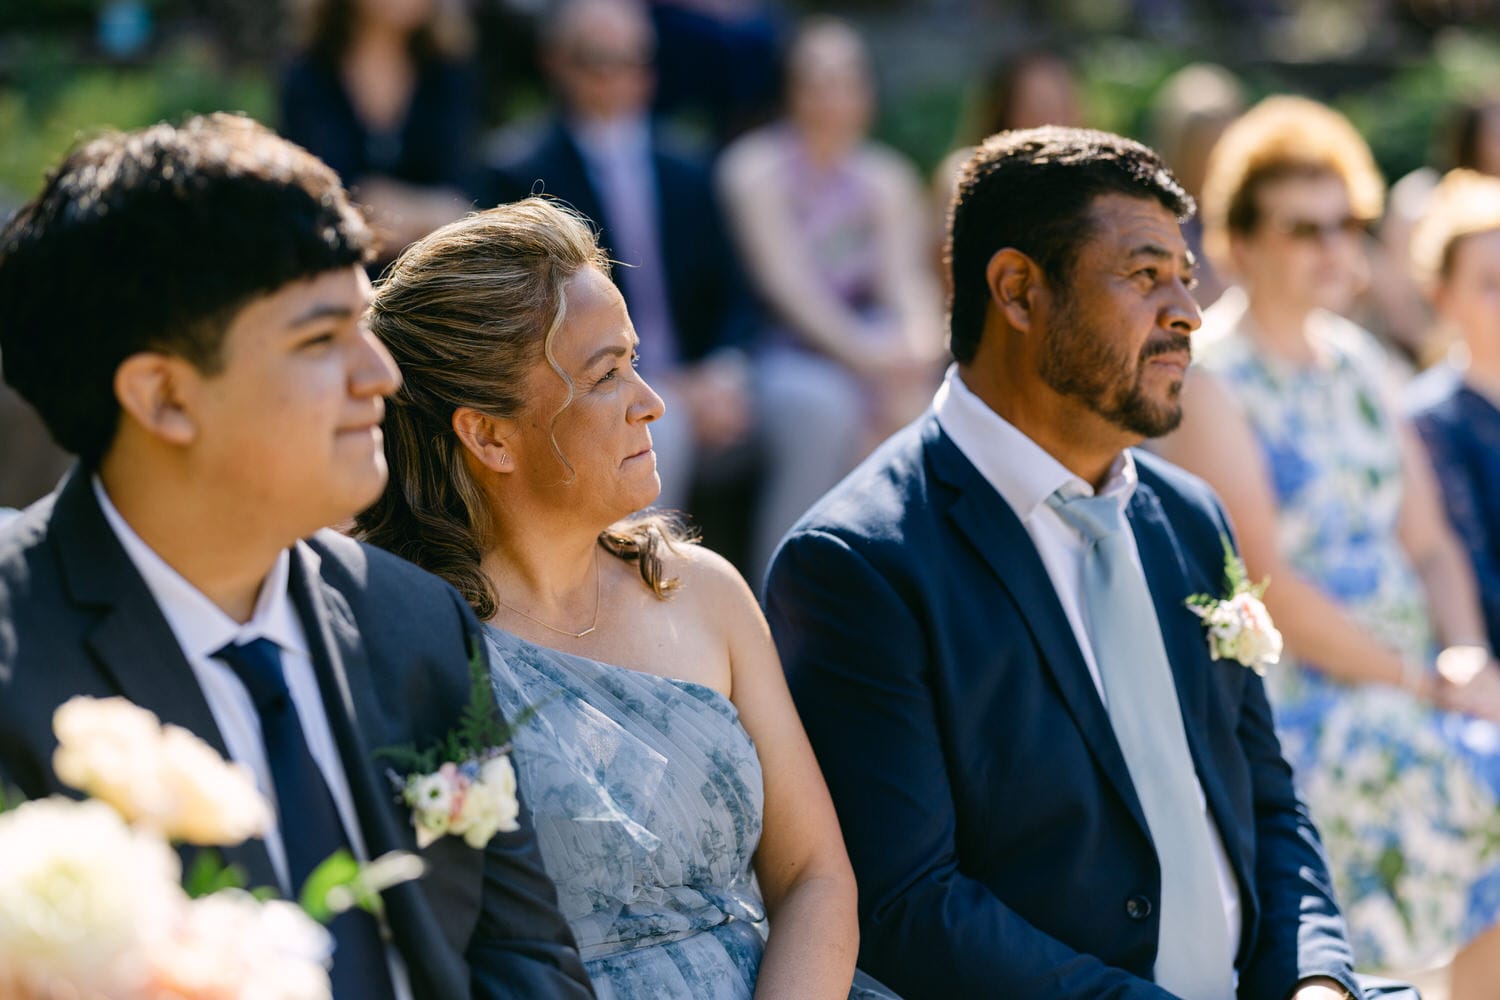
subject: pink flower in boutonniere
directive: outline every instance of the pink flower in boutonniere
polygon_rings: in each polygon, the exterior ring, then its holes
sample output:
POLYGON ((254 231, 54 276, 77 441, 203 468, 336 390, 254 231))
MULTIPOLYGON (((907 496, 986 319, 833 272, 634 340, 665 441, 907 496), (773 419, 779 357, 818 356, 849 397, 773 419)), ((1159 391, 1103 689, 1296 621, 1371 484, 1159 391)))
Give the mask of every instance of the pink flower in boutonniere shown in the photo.
POLYGON ((492 751, 487 758, 472 758, 462 763, 445 762, 433 773, 409 775, 402 790, 402 797, 410 808, 418 846, 423 849, 446 834, 462 836, 471 847, 482 848, 497 832, 517 830, 519 809, 514 768, 506 754, 492 751))
POLYGON ((521 713, 510 726, 502 718, 489 682, 488 663, 477 640, 470 648, 471 695, 456 728, 438 745, 418 753, 410 746, 380 750, 377 755, 395 758, 407 764, 406 776, 393 771, 387 772, 402 802, 409 807, 418 846, 424 849, 445 835, 461 836, 470 847, 483 848, 496 833, 519 829, 519 809, 516 774, 508 755, 511 733, 535 713, 534 708, 521 713))
POLYGON ((1264 677, 1267 668, 1279 662, 1283 647, 1283 640, 1262 600, 1268 581, 1252 585, 1242 560, 1234 551, 1226 535, 1221 537, 1225 553, 1226 598, 1217 598, 1204 594, 1192 594, 1186 602, 1188 608, 1201 619, 1208 632, 1210 655, 1213 660, 1235 660, 1264 677))

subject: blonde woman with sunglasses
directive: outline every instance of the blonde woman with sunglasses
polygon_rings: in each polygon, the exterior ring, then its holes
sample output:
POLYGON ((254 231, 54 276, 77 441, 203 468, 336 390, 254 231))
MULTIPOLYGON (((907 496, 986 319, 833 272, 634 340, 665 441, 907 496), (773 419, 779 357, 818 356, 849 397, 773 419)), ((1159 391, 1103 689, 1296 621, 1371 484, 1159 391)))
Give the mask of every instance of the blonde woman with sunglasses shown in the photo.
POLYGON ((1286 640, 1287 654, 1267 679, 1284 750, 1324 838, 1358 963, 1409 972, 1450 962, 1452 1000, 1500 996, 1500 856, 1499 852, 1500 674, 1487 643, 1473 573, 1443 514, 1428 461, 1392 399, 1392 367, 1371 335, 1340 315, 1367 279, 1364 227, 1380 214, 1384 185, 1364 141, 1342 115, 1307 99, 1273 96, 1229 128, 1211 157, 1203 197, 1207 247, 1238 284, 1207 312, 1195 344, 1198 368, 1185 383, 1183 427, 1161 445, 1164 455, 1209 480, 1226 502, 1252 580, 1270 579, 1265 601, 1286 640))

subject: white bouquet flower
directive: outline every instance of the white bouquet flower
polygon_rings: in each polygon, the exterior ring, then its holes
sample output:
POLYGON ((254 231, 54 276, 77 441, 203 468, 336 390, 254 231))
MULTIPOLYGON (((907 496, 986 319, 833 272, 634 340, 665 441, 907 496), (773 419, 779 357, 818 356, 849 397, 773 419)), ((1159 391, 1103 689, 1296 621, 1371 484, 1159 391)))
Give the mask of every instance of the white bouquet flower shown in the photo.
POLYGON ((132 828, 106 804, 53 798, 26 803, 0 817, 0 986, 5 997, 94 996, 131 996, 142 981, 152 935, 170 924, 186 897, 179 885, 180 865, 177 855, 160 837, 132 828))
MULTIPOLYGON (((0 998, 22 1000, 330 1000, 331 936, 305 911, 292 903, 260 900, 237 887, 234 873, 208 865, 207 880, 215 890, 193 900, 181 884, 182 865, 168 840, 225 847, 266 831, 271 813, 245 769, 226 763, 203 741, 123 699, 79 698, 59 707, 52 722, 60 743, 53 762, 58 778, 95 797, 83 802, 57 797, 28 802, 0 815, 0 998)), ((380 890, 421 874, 421 861, 412 855, 392 854, 364 866, 341 850, 315 871, 303 891, 307 910, 327 916, 356 905, 378 910, 380 890)))
POLYGON ((60 741, 52 762, 59 779, 114 807, 128 822, 151 827, 170 839, 197 845, 233 846, 268 831, 272 812, 258 791, 248 769, 222 759, 207 743, 181 727, 161 724, 154 714, 123 699, 74 697, 56 710, 53 727, 60 741))
POLYGON ((294 904, 278 900, 262 902, 241 890, 225 890, 191 901, 180 908, 173 932, 162 940, 149 957, 147 997, 223 998, 227 1000, 327 1000, 331 989, 327 966, 333 950, 332 938, 325 929, 294 904))

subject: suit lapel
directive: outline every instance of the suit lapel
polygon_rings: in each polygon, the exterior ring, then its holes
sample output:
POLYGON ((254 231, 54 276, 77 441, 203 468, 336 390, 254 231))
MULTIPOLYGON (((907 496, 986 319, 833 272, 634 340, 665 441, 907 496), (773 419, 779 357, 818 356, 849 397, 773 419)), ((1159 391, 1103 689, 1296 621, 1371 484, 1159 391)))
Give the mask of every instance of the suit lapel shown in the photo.
MULTIPOLYGON (((318 574, 319 558, 305 542, 293 549, 289 588, 304 629, 328 720, 344 769, 368 853, 372 859, 395 849, 417 854, 414 833, 383 766, 373 755, 386 743, 372 746, 365 734, 394 743, 402 738, 400 734, 387 735, 364 643, 346 598, 318 574)), ((384 892, 390 926, 420 996, 442 996, 457 970, 444 967, 451 953, 463 954, 479 906, 482 883, 480 853, 466 848, 461 854, 443 841, 424 852, 429 868, 421 878, 384 892)))
MULTIPOLYGON (((196 677, 163 613, 106 520, 93 494, 91 477, 76 469, 62 488, 54 513, 51 532, 70 596, 78 604, 99 609, 100 615, 84 636, 84 642, 101 671, 124 698, 155 713, 163 722, 181 726, 206 741, 222 758, 229 759, 227 747, 196 677)), ((244 869, 250 886, 274 886, 279 883, 263 842, 257 839, 219 850, 225 862, 244 869)))
POLYGON ((1071 716, 1096 760, 1143 831, 1147 831, 1146 820, 1110 722, 1052 582, 1030 536, 1017 515, 932 420, 924 434, 927 450, 938 476, 960 491, 949 513, 1016 604, 1071 716))

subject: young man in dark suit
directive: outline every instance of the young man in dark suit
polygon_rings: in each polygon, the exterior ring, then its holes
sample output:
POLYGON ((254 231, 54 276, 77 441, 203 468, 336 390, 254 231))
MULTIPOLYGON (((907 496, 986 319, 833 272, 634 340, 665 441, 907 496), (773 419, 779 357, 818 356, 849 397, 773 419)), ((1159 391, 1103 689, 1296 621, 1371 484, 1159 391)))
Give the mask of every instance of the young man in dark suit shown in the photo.
MULTIPOLYGON (((432 745, 457 726, 469 692, 468 656, 478 626, 453 589, 413 566, 322 528, 347 519, 378 496, 386 476, 380 427, 384 400, 399 384, 394 362, 364 326, 370 232, 326 165, 247 119, 220 115, 89 140, 76 148, 0 236, 0 342, 6 377, 79 462, 61 488, 0 530, 0 781, 34 797, 62 790, 51 768, 53 710, 72 695, 126 696, 248 766, 278 810, 275 830, 226 853, 258 884, 295 894, 313 865, 340 847, 364 858, 416 848, 409 814, 397 802, 376 751, 401 744, 432 745)), ((592 995, 523 811, 521 827, 479 850, 446 836, 423 852, 427 873, 387 892, 384 921, 355 912, 335 920, 334 991, 339 1000, 592 995)))
POLYGON ((860 885, 863 965, 906 997, 1305 999, 1361 996, 1316 832, 1293 788, 1257 668, 1275 647, 1268 622, 1254 626, 1246 662, 1211 656, 1209 635, 1187 601, 1195 594, 1224 599, 1229 524, 1205 484, 1133 447, 1174 427, 1198 311, 1190 294, 1194 263, 1178 228, 1194 206, 1153 151, 1116 135, 1048 127, 992 136, 964 167, 951 221, 951 348, 956 360, 928 413, 884 446, 798 523, 772 562, 767 612, 800 711, 834 797, 860 885))

